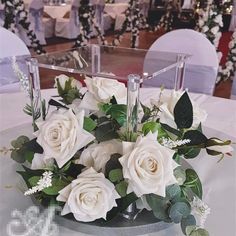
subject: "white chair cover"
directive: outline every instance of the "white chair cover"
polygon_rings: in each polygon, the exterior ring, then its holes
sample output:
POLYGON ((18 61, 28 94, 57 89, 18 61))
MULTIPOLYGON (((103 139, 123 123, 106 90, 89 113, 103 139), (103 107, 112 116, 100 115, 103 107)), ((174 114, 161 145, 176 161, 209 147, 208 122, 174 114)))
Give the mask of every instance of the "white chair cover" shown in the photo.
POLYGON ((182 7, 182 9, 193 9, 193 4, 194 4, 192 0, 184 0, 182 7))
POLYGON ((231 16, 231 20, 229 28, 229 31, 235 31, 236 29, 236 0, 234 0, 234 3, 231 16))
POLYGON ((235 72, 232 86, 231 95, 231 99, 232 99, 236 100, 236 72, 235 72))
POLYGON ((0 26, 3 26, 4 24, 5 15, 4 10, 4 6, 1 2, 0 4, 0 26))
MULTIPOLYGON (((102 33, 104 33, 104 12, 105 4, 105 0, 90 0, 90 6, 91 4, 94 8, 95 12, 95 18, 97 23, 100 27, 102 33)), ((97 34, 97 33, 94 27, 92 30, 92 36, 98 35, 97 34)))
MULTIPOLYGON (((144 72, 150 72, 152 73, 163 67, 163 65, 155 64, 152 59, 153 57, 153 51, 162 51, 178 53, 183 53, 187 54, 192 55, 190 59, 186 62, 185 79, 184 84, 184 88, 188 88, 190 92, 194 92, 208 94, 212 95, 214 91, 218 68, 218 57, 215 48, 206 37, 202 34, 193 30, 185 29, 181 29, 172 31, 164 35, 155 41, 151 47, 146 55, 144 63, 144 72)), ((144 81, 143 86, 159 86, 163 85, 167 88, 174 88, 175 69, 166 72, 153 79, 144 81)))
POLYGON ((30 28, 34 30, 35 33, 38 40, 39 40, 40 44, 44 45, 46 44, 45 37, 45 27, 43 23, 43 11, 44 5, 42 0, 32 0, 30 4, 29 5, 29 18, 31 25, 30 23, 30 28))
POLYGON ((56 19, 55 31, 55 35, 58 37, 61 37, 71 39, 76 39, 80 32, 80 27, 79 16, 78 11, 80 3, 80 0, 73 0, 70 12, 70 17, 68 18, 60 18, 56 19))
MULTIPOLYGON (((24 55, 30 55, 30 53, 27 47, 21 39, 15 34, 9 31, 2 27, 0 27, 0 37, 1 41, 0 46, 0 93, 13 92, 19 91, 20 89, 19 79, 16 76, 13 70, 9 57, 24 55)), ((28 73, 28 69, 26 63, 23 61, 19 66, 24 73, 26 74, 28 73)))

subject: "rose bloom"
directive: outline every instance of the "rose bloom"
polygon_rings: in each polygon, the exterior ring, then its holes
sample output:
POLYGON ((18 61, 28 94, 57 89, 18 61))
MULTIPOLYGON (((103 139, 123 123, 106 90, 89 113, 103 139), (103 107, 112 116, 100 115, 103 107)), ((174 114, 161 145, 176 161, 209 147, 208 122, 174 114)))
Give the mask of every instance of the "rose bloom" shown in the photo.
POLYGON ((211 31, 214 35, 217 34, 218 30, 219 32, 219 26, 213 26, 215 27, 211 28, 211 31))
POLYGON ((106 164, 109 160, 112 154, 117 153, 121 153, 122 151, 122 147, 121 143, 117 140, 109 140, 111 141, 107 141, 99 143, 100 144, 95 143, 89 146, 88 148, 84 149, 80 157, 76 162, 77 164, 81 164, 87 167, 93 167, 96 171, 100 172, 101 170, 104 174, 106 164))
MULTIPOLYGON (((183 92, 173 91, 170 97, 163 97, 162 101, 163 103, 160 107, 161 112, 160 113, 160 122, 168 125, 172 127, 173 128, 177 128, 177 126, 174 120, 174 109, 176 104, 180 98, 182 96, 183 92)), ((207 117, 207 113, 204 110, 200 109, 198 105, 192 101, 191 101, 193 109, 193 119, 192 128, 197 128, 200 123, 205 121, 207 117)))
POLYGON ((173 171, 178 165, 172 158, 175 152, 159 144, 157 140, 157 133, 150 133, 144 137, 139 136, 136 143, 124 143, 124 154, 119 160, 123 168, 123 175, 128 183, 127 193, 133 192, 139 197, 143 195, 152 193, 161 196, 165 197, 165 190, 167 186, 173 184, 178 183, 174 175, 173 171))
POLYGON ((214 151, 219 152, 220 155, 221 153, 224 154, 232 152, 234 150, 232 146, 228 144, 224 144, 224 142, 220 140, 215 138, 216 139, 212 139, 216 144, 211 146, 207 146, 206 149, 214 151))
POLYGON ((54 87, 57 87, 57 82, 58 80, 61 86, 63 90, 64 88, 65 90, 65 85, 66 81, 67 81, 71 80, 71 84, 72 88, 75 88, 80 89, 82 86, 82 84, 78 81, 75 79, 71 77, 69 77, 63 74, 60 75, 55 77, 55 82, 54 87))
POLYGON ((209 27, 205 25, 202 29, 203 34, 204 33, 208 31, 209 29, 209 27))
POLYGON ((56 111, 51 113, 51 114, 46 121, 40 122, 37 123, 38 131, 34 133, 37 137, 37 141, 42 147, 45 152, 41 155, 37 155, 33 160, 32 165, 36 168, 41 168, 41 163, 45 163, 45 160, 54 158, 60 168, 68 161, 72 158, 77 151, 82 148, 95 139, 93 135, 83 129, 84 111, 81 111, 75 116, 71 109, 65 110, 60 109, 56 111), (36 167, 34 163, 38 163, 36 167))
POLYGON ((86 222, 90 222, 100 218, 106 219, 106 215, 113 207, 117 206, 115 199, 120 198, 120 197, 116 191, 114 185, 107 179, 105 177, 103 173, 97 173, 93 168, 89 168, 80 174, 77 179, 73 180, 71 184, 70 184, 60 191, 56 201, 66 202, 60 215, 65 215, 71 212, 74 216, 76 220, 86 222))
POLYGON ((124 84, 119 82, 116 80, 99 77, 94 77, 93 79, 89 77, 86 77, 85 81, 88 91, 85 95, 80 105, 81 109, 82 108, 93 110, 98 110, 98 103, 102 102, 105 103, 109 102, 113 95, 116 99, 118 104, 126 104, 126 95, 127 91, 124 84))

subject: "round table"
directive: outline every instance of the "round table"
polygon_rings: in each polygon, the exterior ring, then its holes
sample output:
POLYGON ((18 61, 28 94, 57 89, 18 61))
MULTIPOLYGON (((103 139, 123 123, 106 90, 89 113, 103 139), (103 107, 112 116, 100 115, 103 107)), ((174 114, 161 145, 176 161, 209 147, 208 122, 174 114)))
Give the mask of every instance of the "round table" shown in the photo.
MULTIPOLYGON (((208 216, 205 227, 212 236, 235 235, 236 229, 236 180, 236 151, 231 158, 226 157, 218 164, 218 157, 207 156, 204 150, 198 157, 189 161, 197 172, 202 182, 203 188, 203 200, 208 204, 211 209, 211 214, 208 216)), ((9 158, 1 154, 0 163, 0 171, 1 175, 0 192, 1 197, 0 206, 0 235, 7 235, 6 230, 7 226, 12 219, 11 213, 15 208, 24 212, 28 207, 34 205, 29 197, 25 197, 22 192, 23 190, 22 180, 16 172, 17 164, 9 158)), ((236 141, 236 101, 199 94, 190 94, 193 100, 199 104, 201 108, 205 109, 208 113, 208 119, 203 125, 204 133, 209 137, 215 136, 224 139, 231 139, 236 141)), ((32 120, 21 111, 27 101, 27 97, 22 93, 14 93, 12 94, 0 94, 0 108, 1 112, 0 121, 0 147, 4 146, 8 146, 11 140, 24 132, 31 134, 30 130, 25 130, 25 123, 28 123, 32 120)), ((152 98, 158 98, 160 89, 152 88, 141 89, 141 101, 146 104, 152 98)), ((179 225, 173 225, 168 229, 158 232, 158 236, 179 236, 183 235, 179 225)), ((61 226, 59 228, 59 236, 82 236, 86 234, 76 232, 61 226)), ((48 100, 51 95, 55 95, 55 89, 51 90, 42 90, 42 97, 48 100)), ((157 233, 149 234, 155 236, 157 233)))

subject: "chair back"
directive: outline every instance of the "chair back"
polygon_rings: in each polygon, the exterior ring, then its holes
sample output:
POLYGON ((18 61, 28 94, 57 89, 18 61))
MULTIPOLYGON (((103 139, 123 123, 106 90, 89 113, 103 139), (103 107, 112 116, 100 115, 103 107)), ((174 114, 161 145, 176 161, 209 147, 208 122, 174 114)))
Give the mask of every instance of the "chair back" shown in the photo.
MULTIPOLYGON (((191 92, 203 93, 212 95, 214 91, 218 68, 219 63, 217 53, 215 48, 207 38, 202 34, 193 30, 185 29, 181 29, 179 30, 175 30, 165 34, 159 38, 153 43, 145 57, 144 66, 144 71, 156 71, 161 68, 157 65, 151 63, 152 52, 157 51, 189 54, 191 57, 186 63, 184 86, 187 89, 191 92)), ((144 81, 143 86, 149 87, 152 86, 159 86, 163 85, 167 88, 174 88, 175 68, 162 74, 155 78, 150 80, 144 81)))
MULTIPOLYGON (((9 31, 2 27, 0 27, 0 81, 0 93, 13 92, 18 91, 20 90, 19 79, 15 74, 12 65, 10 58, 10 57, 17 56, 30 55, 30 53, 28 49, 22 40, 15 34, 9 31)), ((26 74, 28 74, 28 69, 26 64, 24 60, 19 64, 18 65, 22 71, 26 74)))
POLYGON ((236 100, 236 72, 235 72, 233 80, 232 88, 231 93, 231 99, 232 99, 236 100))
POLYGON ((70 24, 75 26, 78 27, 79 27, 79 14, 80 0, 73 0, 71 7, 70 14, 70 24))
POLYGON ((46 44, 45 37, 45 28, 43 22, 43 17, 44 7, 43 0, 32 0, 29 5, 29 19, 31 24, 30 27, 35 33, 37 38, 40 42, 42 44, 46 44))

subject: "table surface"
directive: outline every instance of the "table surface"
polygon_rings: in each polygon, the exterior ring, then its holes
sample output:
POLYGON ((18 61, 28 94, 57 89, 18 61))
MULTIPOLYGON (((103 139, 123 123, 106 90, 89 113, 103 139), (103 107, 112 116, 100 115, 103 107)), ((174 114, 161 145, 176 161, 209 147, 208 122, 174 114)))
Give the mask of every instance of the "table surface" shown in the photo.
MULTIPOLYGON (((203 151, 198 158, 190 161, 190 163, 197 172, 203 184, 204 200, 211 208, 211 213, 208 217, 205 227, 209 231, 210 235, 217 236, 227 235, 234 236, 236 231, 236 180, 236 153, 234 152, 231 158, 226 158, 218 164, 217 162, 218 158, 207 156, 203 151)), ((225 139, 231 139, 236 141, 236 101, 199 94, 190 94, 193 100, 199 104, 201 108, 208 112, 208 120, 202 125, 209 137, 215 136, 225 139)), ((15 171, 17 167, 16 163, 7 157, 1 156, 0 161, 0 170, 1 174, 0 191, 1 196, 0 207, 0 235, 6 235, 6 225, 10 222, 12 210, 17 209, 24 212, 29 206, 33 205, 31 199, 22 195, 22 181, 15 171)), ((0 94, 0 108, 1 112, 0 121, 0 147, 9 145, 10 141, 15 137, 25 131, 25 124, 31 121, 22 111, 24 106, 27 101, 27 97, 22 93, 15 93, 13 94, 0 94)), ((159 88, 149 88, 147 89, 141 89, 141 101, 146 104, 152 98, 159 98, 159 88)), ((158 232, 158 236, 182 235, 179 225, 175 225, 163 231, 158 232)), ((60 236, 81 236, 86 234, 76 232, 60 226, 60 236)), ((42 96, 48 100, 51 95, 55 95, 55 90, 42 90, 42 96)), ((148 235, 157 235, 156 233, 148 235)), ((165 92, 168 93, 167 89, 165 92)))

